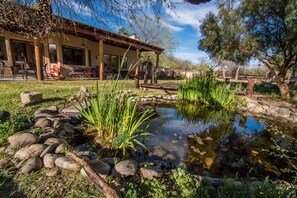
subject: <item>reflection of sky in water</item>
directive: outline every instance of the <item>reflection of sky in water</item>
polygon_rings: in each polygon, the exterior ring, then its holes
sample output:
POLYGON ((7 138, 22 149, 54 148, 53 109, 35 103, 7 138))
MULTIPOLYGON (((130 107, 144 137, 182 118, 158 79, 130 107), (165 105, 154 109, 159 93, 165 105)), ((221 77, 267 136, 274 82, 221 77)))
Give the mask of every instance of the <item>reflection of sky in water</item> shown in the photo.
POLYGON ((236 132, 251 137, 252 134, 261 132, 264 129, 265 125, 266 124, 257 121, 254 117, 249 117, 251 116, 246 117, 246 120, 240 120, 240 116, 238 115, 237 115, 233 124, 234 129, 235 127, 236 132))

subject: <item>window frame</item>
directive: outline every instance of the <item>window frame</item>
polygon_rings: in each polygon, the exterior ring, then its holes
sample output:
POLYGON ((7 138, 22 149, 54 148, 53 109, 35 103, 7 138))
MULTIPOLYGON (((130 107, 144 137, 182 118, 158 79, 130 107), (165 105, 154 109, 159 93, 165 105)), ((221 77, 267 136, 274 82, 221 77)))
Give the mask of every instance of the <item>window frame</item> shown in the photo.
POLYGON ((50 63, 57 64, 58 63, 57 54, 57 44, 53 43, 49 43, 48 46, 49 53, 49 57, 50 63), (51 50, 50 46, 55 46, 55 54, 53 55, 53 59, 52 61, 51 50))
POLYGON ((82 66, 86 66, 85 55, 85 49, 83 48, 74 47, 72 46, 62 45, 62 50, 63 64, 69 65, 82 66), (77 58, 77 55, 75 55, 75 51, 81 51, 82 58, 82 62, 81 63, 83 64, 76 64, 77 60, 74 59, 77 58), (72 51, 71 52, 70 56, 71 62, 67 62, 69 61, 68 59, 66 63, 65 61, 65 57, 64 52, 65 49, 72 51))
MULTIPOLYGON (((3 48, 4 46, 3 53, 3 60, 0 56, 0 60, 8 61, 8 57, 6 44, 5 40, 7 39, 4 37, 0 36, 0 43, 2 39, 3 41, 3 48)), ((0 44, 0 50, 1 48, 1 42, 0 44)))

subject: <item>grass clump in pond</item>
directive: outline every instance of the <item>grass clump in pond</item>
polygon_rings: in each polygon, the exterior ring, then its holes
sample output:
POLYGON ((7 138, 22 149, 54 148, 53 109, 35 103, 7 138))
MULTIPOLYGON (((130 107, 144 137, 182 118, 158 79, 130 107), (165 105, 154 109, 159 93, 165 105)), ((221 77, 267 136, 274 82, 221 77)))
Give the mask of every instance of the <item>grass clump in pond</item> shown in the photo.
POLYGON ((235 109, 237 102, 237 100, 234 92, 230 91, 225 85, 215 81, 212 77, 202 78, 195 76, 187 81, 186 83, 179 88, 178 93, 179 98, 184 101, 192 101, 202 103, 208 106, 209 106, 222 109, 233 110, 235 109))
POLYGON ((90 98, 85 98, 85 104, 89 104, 88 108, 82 108, 81 113, 85 119, 87 125, 97 132, 96 141, 104 148, 111 150, 121 150, 125 156, 128 149, 135 150, 135 145, 145 146, 137 139, 141 136, 145 136, 150 134, 138 128, 153 114, 148 111, 141 112, 141 113, 137 111, 137 104, 131 104, 128 99, 127 95, 123 93, 124 91, 120 87, 117 81, 113 81, 111 86, 105 86, 101 89, 97 88, 95 96, 90 98))

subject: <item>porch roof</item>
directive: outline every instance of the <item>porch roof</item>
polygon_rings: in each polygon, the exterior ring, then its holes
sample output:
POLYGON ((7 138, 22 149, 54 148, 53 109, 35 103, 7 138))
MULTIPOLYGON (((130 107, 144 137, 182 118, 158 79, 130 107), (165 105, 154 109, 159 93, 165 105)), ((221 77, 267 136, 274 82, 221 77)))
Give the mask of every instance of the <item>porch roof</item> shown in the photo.
POLYGON ((65 25, 63 29, 63 32, 67 34, 73 35, 85 38, 92 41, 96 41, 103 40, 105 44, 106 44, 123 48, 127 49, 130 47, 131 50, 139 49, 140 52, 147 52, 152 51, 158 54, 163 53, 164 49, 154 45, 135 39, 108 31, 100 28, 83 23, 71 19, 65 18, 63 18, 65 25))

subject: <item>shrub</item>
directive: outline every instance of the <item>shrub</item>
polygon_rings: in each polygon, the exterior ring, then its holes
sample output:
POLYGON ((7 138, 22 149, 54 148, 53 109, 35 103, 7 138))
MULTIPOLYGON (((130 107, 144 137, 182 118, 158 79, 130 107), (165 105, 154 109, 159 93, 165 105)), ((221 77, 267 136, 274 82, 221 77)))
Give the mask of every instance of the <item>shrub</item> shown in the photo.
POLYGON ((226 109, 230 110, 234 110, 236 106, 237 102, 237 100, 234 92, 230 91, 226 86, 217 82, 212 78, 208 77, 209 78, 204 78, 194 77, 190 79, 187 82, 179 88, 178 93, 180 99, 184 101, 190 101, 199 102, 211 107, 226 109))

